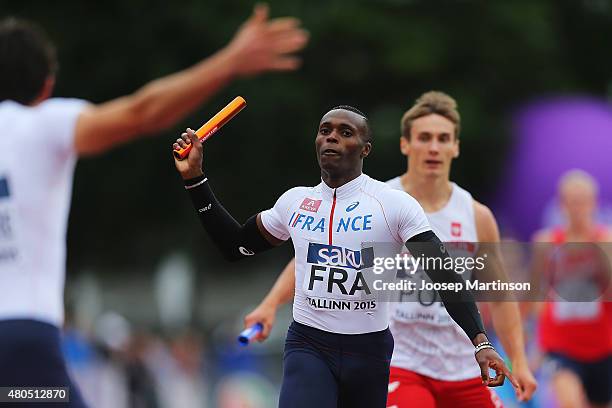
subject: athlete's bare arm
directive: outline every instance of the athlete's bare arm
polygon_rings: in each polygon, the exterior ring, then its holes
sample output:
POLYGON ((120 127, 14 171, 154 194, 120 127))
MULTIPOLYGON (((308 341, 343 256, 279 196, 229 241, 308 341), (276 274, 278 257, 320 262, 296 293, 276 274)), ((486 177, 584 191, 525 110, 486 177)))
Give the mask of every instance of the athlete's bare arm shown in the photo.
POLYGON ((245 317, 244 322, 245 328, 249 327, 258 322, 263 324, 264 327, 262 331, 257 337, 257 341, 263 341, 269 336, 275 321, 275 317, 279 306, 281 306, 293 299, 295 292, 295 259, 293 258, 286 266, 275 282, 272 288, 258 306, 245 317))
POLYGON ((252 75, 267 71, 293 70, 299 66, 299 60, 292 53, 303 48, 307 41, 307 33, 299 28, 299 21, 292 18, 281 18, 269 20, 267 6, 257 6, 253 14, 241 27, 227 46, 212 56, 187 69, 150 82, 134 93, 97 105, 90 106, 79 117, 76 125, 75 148, 79 155, 89 155, 103 152, 117 145, 150 133, 158 132, 171 126, 191 112, 234 78, 252 75))
MULTIPOLYGON (((500 302, 489 302, 494 328, 511 360, 514 375, 519 385, 517 396, 520 401, 526 401, 530 399, 535 391, 537 383, 528 366, 528 362, 525 353, 524 337, 520 312, 517 303, 512 301, 502 301, 500 302)), ((494 216, 488 207, 474 200, 475 220, 478 239, 480 243, 500 243, 500 235, 497 223, 494 216)), ((495 257, 501 259, 499 248, 494 247, 495 257)), ((503 274, 503 268, 499 271, 503 274)))
MULTIPOLYGON (((529 273, 532 291, 540 296, 544 300, 545 296, 541 293, 539 293, 541 290, 542 273, 545 269, 545 264, 548 258, 548 250, 549 246, 545 244, 552 243, 552 231, 549 229, 543 229, 536 232, 533 236, 532 241, 533 245, 531 246, 532 256, 529 273)), ((543 301, 533 301, 526 304, 524 315, 529 316, 533 315, 538 316, 543 309, 545 302, 543 301)))

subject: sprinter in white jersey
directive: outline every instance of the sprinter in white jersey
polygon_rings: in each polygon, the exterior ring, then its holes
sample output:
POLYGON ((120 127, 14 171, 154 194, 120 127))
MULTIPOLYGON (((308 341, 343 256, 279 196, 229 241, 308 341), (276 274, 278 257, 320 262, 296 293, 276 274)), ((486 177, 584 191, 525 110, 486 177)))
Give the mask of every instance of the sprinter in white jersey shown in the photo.
MULTIPOLYGON (((461 407, 479 407, 496 406, 497 398, 483 383, 479 366, 474 362, 474 346, 440 303, 432 300, 430 292, 422 299, 424 305, 411 301, 402 302, 392 309, 390 328, 395 339, 388 407, 443 407, 451 405, 461 407), (443 323, 429 324, 430 319, 443 323)), ((494 218, 485 206, 476 202, 468 192, 449 181, 450 163, 458 154, 459 115, 453 99, 441 93, 428 93, 421 97, 410 114, 411 130, 416 133, 415 140, 402 137, 402 153, 409 154, 409 147, 413 148, 407 175, 388 181, 389 185, 395 189, 405 191, 402 180, 412 180, 417 190, 409 191, 424 207, 432 229, 444 242, 461 241, 474 244, 479 240, 493 242, 499 240, 494 218), (433 206, 424 192, 431 192, 435 198, 433 206)), ((523 347, 521 322, 514 304, 493 304, 493 312, 496 317, 496 327, 512 359, 514 372, 520 384, 519 399, 529 399, 537 386, 526 364, 523 347)), ((245 318, 245 327, 260 321, 265 327, 258 339, 263 341, 270 333, 278 306, 290 300, 294 284, 294 260, 287 265, 271 290, 258 307, 245 318)), ((491 381, 490 386, 498 384, 491 381)))
POLYGON ((28 22, 11 19, 0 20, 0 364, 0 387, 48 387, 69 387, 70 406, 84 406, 78 391, 72 387, 60 350, 60 329, 63 323, 63 296, 66 246, 65 242, 74 167, 78 157, 97 154, 143 135, 161 130, 177 122, 235 77, 271 70, 294 69, 298 62, 287 53, 298 50, 304 46, 307 36, 293 19, 267 20, 267 7, 258 7, 230 44, 218 53, 186 70, 151 82, 133 94, 97 105, 74 99, 50 98, 54 84, 56 63, 54 48, 41 31, 28 22))
MULTIPOLYGON (((404 301, 393 304, 390 327, 396 340, 389 387, 388 407, 459 408, 494 407, 501 406, 499 398, 482 384, 479 367, 472 361, 472 343, 449 317, 447 309, 429 295, 416 292, 417 301, 404 301)), ((422 95, 401 120, 400 150, 409 158, 407 173, 388 182, 392 188, 405 191, 414 196, 424 208, 433 230, 449 247, 456 243, 457 250, 473 256, 477 254, 477 242, 499 242, 499 233, 494 216, 486 206, 474 200, 468 192, 449 180, 452 160, 459 156, 459 141, 460 119, 455 100, 442 92, 429 92, 422 95)), ((490 308, 494 327, 511 359, 513 371, 519 385, 517 395, 519 400, 529 400, 536 388, 536 382, 527 365, 525 354, 521 319, 517 305, 513 302, 490 302, 490 308)))
MULTIPOLYGON (((216 199, 202 169, 202 146, 191 128, 181 135, 172 148, 184 148, 190 143, 194 145, 186 161, 175 160, 176 166, 184 180, 202 224, 215 244, 229 260, 238 260, 271 248, 291 238, 294 246, 296 263, 295 282, 294 320, 288 332, 285 348, 284 373, 279 405, 283 408, 329 408, 344 407, 382 408, 386 405, 389 364, 394 343, 388 328, 388 308, 373 297, 367 282, 376 253, 374 247, 363 244, 370 242, 392 242, 412 248, 417 241, 430 244, 419 249, 426 257, 447 259, 448 254, 429 226, 421 208, 414 199, 362 174, 363 159, 369 155, 371 148, 371 132, 365 115, 353 107, 341 106, 328 111, 320 121, 315 142, 322 182, 314 187, 299 187, 289 190, 280 197, 273 208, 253 216, 243 226, 236 222, 216 199)), ((476 356, 486 374, 489 367, 496 369, 499 381, 510 374, 499 356, 487 341, 479 314, 473 299, 460 303, 451 291, 440 295, 451 315, 482 350, 476 356)), ((431 269, 426 272, 434 282, 462 282, 461 276, 453 271, 431 269)))

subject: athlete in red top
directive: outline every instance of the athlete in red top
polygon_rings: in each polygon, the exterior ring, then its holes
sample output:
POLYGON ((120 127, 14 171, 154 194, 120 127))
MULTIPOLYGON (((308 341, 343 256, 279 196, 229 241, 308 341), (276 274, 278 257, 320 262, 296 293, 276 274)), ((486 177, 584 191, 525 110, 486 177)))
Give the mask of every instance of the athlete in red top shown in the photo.
POLYGON ((559 199, 567 220, 566 226, 538 232, 534 238, 536 242, 553 244, 544 248, 540 244, 537 253, 548 255, 536 257, 536 271, 544 274, 544 280, 548 282, 550 291, 549 299, 553 301, 540 305, 539 340, 542 350, 547 356, 545 367, 552 371, 552 386, 560 407, 606 407, 612 399, 612 303, 601 300, 603 291, 608 290, 610 264, 605 252, 605 247, 594 243, 610 242, 612 237, 608 229, 596 224, 595 217, 597 202, 597 185, 595 180, 584 171, 574 170, 563 175, 559 184, 559 199))

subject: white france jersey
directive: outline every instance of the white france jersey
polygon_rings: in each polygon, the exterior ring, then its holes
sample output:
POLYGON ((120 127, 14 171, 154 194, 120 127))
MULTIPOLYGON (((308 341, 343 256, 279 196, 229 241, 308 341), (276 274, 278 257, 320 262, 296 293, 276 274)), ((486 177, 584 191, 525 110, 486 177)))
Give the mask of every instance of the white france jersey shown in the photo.
POLYGON ((383 330, 388 327, 389 304, 377 301, 375 290, 366 282, 371 281, 374 252, 373 248, 362 244, 372 242, 404 244, 411 237, 431 229, 420 205, 407 193, 391 189, 384 183, 363 175, 336 189, 330 188, 323 182, 314 187, 296 187, 283 194, 272 208, 261 213, 261 219, 266 230, 280 240, 292 239, 295 251, 296 271, 296 280, 293 316, 295 321, 325 331, 344 334, 359 334, 383 330))
POLYGON ((76 154, 74 150, 74 132, 76 121, 86 102, 74 99, 52 98, 32 108, 10 101, 0 101, 0 320, 11 319, 33 319, 60 326, 63 322, 63 294, 65 275, 66 232, 76 154))
MULTIPOLYGON (((392 304, 390 327, 395 340, 395 345, 391 366, 416 372, 435 379, 449 381, 459 381, 479 377, 480 370, 474 358, 474 346, 462 329, 453 321, 437 295, 433 296, 431 292, 416 292, 404 297, 402 302, 392 304)), ((478 249, 476 244, 478 240, 475 220, 473 196, 468 192, 452 182, 452 192, 448 203, 439 211, 426 214, 433 231, 446 245, 451 255, 473 256, 478 249)), ((386 182, 394 189, 404 190, 399 177, 386 182)))

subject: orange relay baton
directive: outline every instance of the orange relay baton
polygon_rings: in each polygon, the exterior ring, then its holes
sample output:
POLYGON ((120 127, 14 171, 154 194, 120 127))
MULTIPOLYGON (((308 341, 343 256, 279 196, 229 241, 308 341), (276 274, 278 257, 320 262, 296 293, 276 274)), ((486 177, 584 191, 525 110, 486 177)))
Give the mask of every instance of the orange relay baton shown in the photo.
MULTIPOLYGON (((240 96, 238 96, 222 109, 195 132, 200 141, 204 142, 238 113, 246 106, 246 100, 240 96)), ((185 149, 181 148, 173 150, 173 154, 178 160, 182 160, 187 157, 192 147, 190 143, 185 149)))

